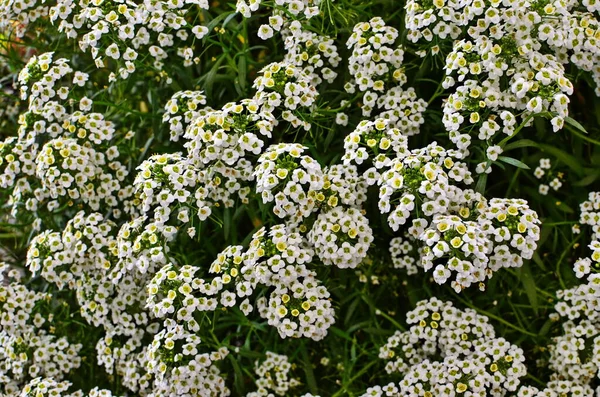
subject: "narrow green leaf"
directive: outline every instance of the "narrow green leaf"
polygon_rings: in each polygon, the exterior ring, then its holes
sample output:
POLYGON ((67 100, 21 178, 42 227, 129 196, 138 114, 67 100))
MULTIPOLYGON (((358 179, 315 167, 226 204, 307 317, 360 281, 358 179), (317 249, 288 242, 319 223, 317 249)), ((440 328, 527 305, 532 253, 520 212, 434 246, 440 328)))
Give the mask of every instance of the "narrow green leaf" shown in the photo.
POLYGON ((574 156, 562 150, 557 148, 550 145, 543 144, 539 144, 539 146, 543 151, 552 155, 562 162, 575 172, 577 175, 581 176, 584 174, 584 170, 583 166, 578 159, 574 156))
POLYGON ((224 21, 222 27, 225 28, 226 26, 237 14, 236 12, 231 12, 224 21))
MULTIPOLYGON (((207 27, 209 33, 212 32, 215 27, 223 20, 228 17, 232 14, 236 14, 236 12, 231 12, 227 13, 227 12, 216 17, 210 21, 207 27)), ((204 42, 205 42, 209 35, 206 35, 204 39, 203 37, 204 42)))
POLYGON ((538 313, 538 308, 539 306, 537 294, 535 281, 531 273, 528 262, 525 262, 520 269, 520 279, 522 283, 532 308, 537 316, 538 313))
POLYGON ((547 269, 542 259, 539 254, 540 253, 535 252, 532 258, 533 261, 541 268, 545 271, 547 270, 547 269))
POLYGON ((247 71, 247 58, 243 55, 241 55, 238 60, 237 67, 238 76, 236 80, 239 87, 243 94, 244 93, 245 93, 247 83, 246 79, 247 71))
POLYGON ((304 369, 305 371, 307 384, 311 393, 317 395, 318 391, 317 383, 313 369, 313 366, 311 361, 305 344, 303 344, 301 350, 302 358, 304 362, 304 369))
POLYGON ((228 356, 232 364, 234 371, 235 376, 234 377, 234 383, 236 391, 238 395, 245 395, 244 382, 244 376, 241 368, 239 364, 233 354, 229 354, 228 356))
POLYGON ((561 210, 569 214, 575 214, 575 211, 569 206, 563 202, 557 202, 556 206, 561 210))
POLYGON ((554 322, 550 319, 548 319, 540 329, 539 334, 539 336, 543 336, 547 335, 551 328, 554 322))
POLYGON ((517 141, 509 143, 503 148, 504 152, 519 148, 528 147, 538 147, 537 143, 531 140, 527 139, 522 139, 517 141))
POLYGON ((328 329, 332 332, 332 333, 338 336, 351 342, 355 342, 354 341, 350 335, 344 331, 336 327, 333 326, 328 329))
POLYGON ((223 222, 224 236, 226 240, 228 240, 230 235, 232 220, 232 216, 231 212, 229 208, 224 208, 223 215, 223 222))
POLYGON ((349 326, 352 320, 352 316, 354 313, 358 305, 361 301, 360 297, 356 297, 347 310, 346 316, 345 317, 344 324, 345 326, 349 326))
POLYGON ((564 118, 564 119, 567 124, 572 126, 578 130, 585 134, 589 134, 588 133, 586 130, 579 122, 572 118, 568 116, 564 118))
POLYGON ((573 182, 572 185, 575 186, 582 187, 587 186, 591 184, 597 180, 600 176, 600 171, 595 171, 595 172, 591 174, 576 182, 573 182))
POLYGON ((203 77, 204 82, 203 87, 207 97, 212 97, 212 89, 216 79, 215 80, 216 75, 221 63, 225 60, 225 56, 220 56, 214 64, 207 74, 206 73, 203 77))
POLYGON ((475 188, 475 191, 482 194, 485 192, 485 189, 487 181, 488 174, 487 174, 483 173, 485 174, 480 175, 475 188))
POLYGON ((499 160, 506 163, 517 167, 520 168, 529 170, 530 168, 528 165, 514 158, 509 157, 505 156, 499 156, 498 159, 499 160))

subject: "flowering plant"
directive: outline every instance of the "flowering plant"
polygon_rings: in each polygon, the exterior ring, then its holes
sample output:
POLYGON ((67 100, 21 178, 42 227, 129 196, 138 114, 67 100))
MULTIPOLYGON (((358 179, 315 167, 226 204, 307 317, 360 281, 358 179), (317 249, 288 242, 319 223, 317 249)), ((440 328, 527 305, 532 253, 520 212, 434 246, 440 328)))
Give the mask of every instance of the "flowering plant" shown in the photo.
POLYGON ((368 0, 233 0, 2 0, 0 8, 0 395, 14 397, 349 396, 591 396, 600 394, 600 171, 600 3, 595 0, 368 0))

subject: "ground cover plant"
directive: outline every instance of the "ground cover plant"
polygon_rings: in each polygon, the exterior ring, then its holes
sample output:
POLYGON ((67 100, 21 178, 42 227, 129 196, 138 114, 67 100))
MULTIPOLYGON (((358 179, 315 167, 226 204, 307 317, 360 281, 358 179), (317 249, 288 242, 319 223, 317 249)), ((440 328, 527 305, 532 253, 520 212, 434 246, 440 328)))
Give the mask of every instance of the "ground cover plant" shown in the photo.
POLYGON ((29 397, 70 396, 509 396, 528 397, 599 396, 600 392, 600 4, 594 0, 214 0, 1 0, 0 15, 0 395, 29 397))

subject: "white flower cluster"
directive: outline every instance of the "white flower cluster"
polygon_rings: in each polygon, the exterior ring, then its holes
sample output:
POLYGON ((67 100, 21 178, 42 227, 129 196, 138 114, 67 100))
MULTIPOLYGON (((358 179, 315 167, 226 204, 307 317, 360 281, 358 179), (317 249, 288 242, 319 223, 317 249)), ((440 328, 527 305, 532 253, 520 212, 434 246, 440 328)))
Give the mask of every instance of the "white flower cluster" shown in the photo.
POLYGON ((329 300, 329 292, 319 281, 315 272, 306 268, 305 263, 312 261, 313 251, 309 248, 303 248, 306 244, 300 234, 294 232, 284 225, 278 225, 271 228, 268 234, 264 228, 255 233, 251 242, 244 262, 246 267, 253 268, 259 282, 268 287, 270 292, 268 296, 260 296, 256 302, 260 315, 268 320, 269 325, 276 327, 281 337, 306 337, 319 340, 325 337, 329 328, 334 321, 334 311, 329 300))
POLYGON ((389 250, 394 268, 399 269, 404 269, 408 275, 415 275, 418 271, 417 260, 418 256, 414 254, 415 247, 410 237, 407 233, 404 237, 394 237, 390 242, 389 250))
POLYGON ((421 125, 425 122, 423 115, 427 107, 427 102, 420 98, 418 98, 414 88, 410 87, 406 89, 397 86, 389 89, 377 99, 377 108, 381 110, 379 117, 389 120, 389 125, 399 129, 406 136, 411 136, 419 134, 421 125))
POLYGON ((199 58, 194 56, 196 47, 194 42, 201 39, 208 34, 208 28, 202 25, 187 21, 198 8, 209 10, 208 0, 180 1, 144 1, 136 3, 118 2, 105 4, 101 1, 87 2, 75 2, 68 0, 59 0, 49 10, 50 20, 58 27, 58 31, 72 39, 76 39, 80 49, 84 52, 90 52, 98 68, 115 67, 108 80, 115 80, 119 77, 125 79, 135 72, 140 63, 136 61, 141 54, 150 54, 153 67, 161 71, 170 52, 181 58, 185 67, 198 62, 199 58))
MULTIPOLYGON (((238 260, 238 267, 227 268, 227 266, 220 268, 218 263, 213 264, 213 271, 228 269, 229 271, 210 280, 206 280, 195 275, 200 271, 199 267, 185 265, 178 269, 172 265, 167 265, 157 272, 148 285, 148 296, 146 305, 157 318, 175 318, 178 324, 183 324, 185 329, 191 332, 197 332, 200 327, 195 315, 199 312, 214 311, 219 304, 223 307, 230 307, 236 304, 236 293, 225 290, 227 286, 237 284, 235 279, 239 274, 239 265, 243 258, 235 253, 241 254, 241 247, 232 247, 221 254, 219 261, 222 260, 224 265, 228 265, 227 256, 232 256, 232 260, 238 260)), ((250 285, 244 292, 250 295, 253 291, 250 285)))
POLYGON ((0 4, 0 30, 7 32, 14 32, 15 38, 21 38, 27 34, 29 25, 34 25, 36 21, 48 15, 49 7, 48 5, 42 2, 18 0, 8 0, 10 1, 5 1, 0 4))
POLYGON ((168 242, 174 241, 177 231, 176 227, 155 222, 148 222, 146 215, 135 219, 122 225, 118 233, 117 240, 117 254, 118 262, 112 271, 113 278, 118 280, 132 270, 136 269, 143 274, 148 274, 153 275, 156 271, 167 263, 167 255, 169 251, 169 247, 168 242))
POLYGON ((260 106, 262 111, 272 112, 281 107, 281 117, 295 128, 302 127, 306 130, 311 129, 311 124, 297 115, 304 110, 308 112, 312 109, 318 95, 316 87, 312 84, 312 80, 309 74, 302 69, 294 66, 290 63, 284 62, 270 64, 261 69, 260 74, 254 79, 253 88, 257 91, 253 98, 260 106))
MULTIPOLYGON (((36 159, 36 173, 44 193, 54 200, 60 196, 66 196, 75 200, 80 199, 94 210, 99 210, 101 202, 111 207, 118 203, 115 197, 121 187, 119 182, 128 172, 119 162, 108 165, 106 156, 102 153, 97 152, 92 148, 80 144, 74 139, 56 138, 46 143, 41 149, 36 159), (107 166, 118 171, 120 178, 114 178, 112 174, 104 171, 107 166)), ((114 151, 111 155, 118 156, 118 151, 114 151)))
POLYGON ((594 394, 594 390, 588 385, 581 385, 570 380, 564 380, 554 379, 547 383, 546 387, 542 390, 532 386, 525 386, 521 387, 516 395, 518 397, 569 397, 590 396, 597 395, 598 389, 594 394))
POLYGON ((502 338, 497 337, 487 318, 470 309, 458 310, 451 303, 433 298, 417 303, 417 307, 406 315, 410 328, 404 332, 397 331, 380 350, 379 357, 387 361, 386 370, 389 374, 398 373, 404 377, 398 384, 391 383, 383 387, 379 386, 370 388, 363 396, 396 396, 421 395, 425 396, 480 395, 504 396, 517 390, 521 379, 526 373, 523 353, 521 349, 502 338))
POLYGON ((341 204, 347 206, 359 208, 367 199, 367 192, 368 186, 362 175, 358 171, 355 165, 335 164, 324 168, 324 181, 322 191, 315 196, 322 208, 332 208, 341 204))
POLYGON ((379 118, 373 121, 365 120, 361 121, 351 133, 345 137, 344 144, 344 154, 342 158, 343 163, 347 166, 353 164, 359 166, 363 165, 369 168, 364 173, 365 179, 369 185, 374 184, 380 176, 379 171, 384 167, 389 165, 391 158, 403 156, 408 152, 408 143, 407 138, 398 128, 388 128, 389 121, 379 118))
POLYGON ((254 173, 256 180, 256 191, 261 194, 264 203, 275 201, 274 213, 280 217, 302 218, 311 214, 316 208, 317 202, 316 198, 317 192, 323 188, 323 171, 319 163, 309 156, 303 154, 306 148, 298 144, 278 144, 270 147, 261 155, 254 173))
POLYGON ((170 139, 176 143, 187 129, 191 122, 211 109, 204 108, 199 105, 206 105, 206 97, 202 91, 194 91, 186 90, 176 92, 165 105, 165 112, 162 117, 162 123, 169 123, 170 139))
POLYGON ((268 320, 269 324, 277 328, 282 338, 289 337, 307 337, 317 340, 322 339, 333 322, 333 311, 327 289, 321 285, 314 271, 307 269, 306 264, 312 261, 314 254, 307 241, 298 233, 282 224, 269 229, 263 228, 254 234, 247 251, 241 246, 230 246, 220 253, 206 273, 196 266, 168 264, 157 272, 148 285, 148 295, 146 306, 157 318, 162 319, 164 328, 182 327, 183 332, 193 334, 201 330, 199 313, 237 307, 248 316, 256 304, 260 316, 268 320), (255 297, 254 291, 262 291, 255 297))
POLYGON ((155 376, 154 387, 151 396, 156 397, 160 396, 173 397, 190 397, 200 395, 210 397, 229 396, 230 392, 219 370, 214 363, 225 359, 229 352, 225 347, 215 351, 203 353, 198 348, 202 346, 199 337, 193 333, 187 332, 180 326, 167 321, 167 327, 154 336, 152 343, 148 349, 147 354, 148 359, 147 366, 149 373, 155 376))
POLYGON ((113 216, 118 218, 123 210, 116 207, 131 195, 131 190, 123 183, 128 174, 127 167, 117 159, 121 156, 118 147, 110 144, 116 135, 116 127, 101 114, 90 112, 93 102, 84 96, 79 102, 79 110, 69 113, 64 106, 74 99, 74 91, 85 84, 88 78, 87 74, 73 70, 66 59, 54 59, 54 53, 46 53, 32 57, 18 76, 22 99, 27 99, 27 112, 20 114, 18 137, 9 138, 0 144, 0 188, 11 189, 11 203, 15 213, 22 208, 29 212, 54 211, 60 208, 70 207, 77 203, 83 203, 94 211, 105 205, 113 209, 113 216))
POLYGON ((19 271, 4 263, 0 264, 0 394, 7 395, 17 395, 26 383, 35 378, 42 376, 57 380, 62 380, 66 374, 80 366, 81 360, 79 353, 82 348, 82 344, 73 344, 64 336, 53 335, 57 322, 65 319, 55 319, 50 303, 52 298, 51 294, 38 292, 31 289, 21 282, 26 282, 19 271))
POLYGON ((410 236, 422 243, 424 248, 420 251, 420 266, 427 270, 434 269, 434 280, 441 284, 448 280, 453 271, 457 274, 451 285, 459 292, 474 283, 479 283, 480 288, 484 288, 483 281, 502 267, 521 266, 524 259, 531 259, 540 237, 539 221, 536 213, 532 211, 524 200, 514 199, 493 199, 489 201, 471 190, 462 188, 459 184, 471 184, 473 179, 465 163, 453 160, 454 151, 448 151, 434 143, 424 148, 402 151, 393 158, 379 154, 379 170, 375 167, 366 171, 368 181, 370 174, 379 174, 377 181, 379 185, 379 208, 382 213, 388 213, 388 223, 395 232, 412 217, 412 224, 408 230, 410 236))
POLYGON ((451 182, 469 184, 473 182, 470 172, 464 163, 452 161, 452 152, 448 152, 434 142, 425 148, 412 150, 389 161, 385 170, 378 179, 379 191, 379 208, 382 213, 391 213, 388 217, 388 223, 393 230, 398 230, 401 225, 405 224, 413 211, 422 216, 431 217, 438 214, 447 214, 451 207, 452 203, 461 203, 467 201, 466 192, 451 184, 451 182), (391 203, 397 204, 393 210, 391 203), (419 203, 423 203, 419 206, 415 206, 419 203))
MULTIPOLYGON (((280 14, 288 13, 296 18, 304 17, 309 19, 319 14, 319 6, 322 0, 277 0, 270 6, 274 8, 273 16, 269 17, 269 25, 262 25, 259 31, 259 36, 264 40, 272 36, 273 30, 280 31, 282 22, 280 14)), ((262 0, 237 0, 236 5, 236 11, 240 13, 246 18, 250 18, 253 12, 257 12, 261 6, 262 0)))
POLYGON ((292 21, 289 25, 285 24, 282 31, 286 52, 284 61, 301 69, 308 75, 313 85, 317 86, 324 81, 331 83, 336 79, 337 73, 333 69, 337 67, 342 60, 332 38, 325 36, 321 36, 315 33, 302 28, 302 24, 298 21, 292 21))
POLYGON ((554 191, 558 191, 563 184, 562 180, 563 178, 563 173, 559 172, 555 172, 551 169, 552 167, 550 159, 542 158, 539 163, 539 166, 535 168, 534 175, 537 179, 542 180, 538 188, 538 192, 543 195, 547 195, 551 187, 554 191))
POLYGON ((114 397, 111 391, 107 389, 102 389, 95 387, 88 392, 84 392, 81 390, 70 392, 72 384, 68 381, 57 382, 56 380, 50 377, 44 378, 38 377, 31 380, 20 392, 13 395, 16 397, 114 397))
POLYGON ((255 381, 258 390, 247 394, 246 397, 250 397, 273 396, 274 394, 282 396, 286 394, 291 389, 300 385, 298 379, 289 376, 292 369, 292 365, 289 361, 287 356, 274 353, 270 351, 266 351, 266 358, 262 363, 256 362, 255 367, 255 372, 258 377, 255 381))
POLYGON ((483 282, 486 277, 486 270, 488 259, 488 239, 478 223, 473 221, 464 221, 458 216, 445 216, 441 215, 433 218, 431 224, 418 238, 425 243, 421 259, 421 266, 427 271, 435 267, 433 274, 434 280, 439 284, 444 284, 453 272, 457 272, 453 286, 459 290, 477 282, 483 282), (441 259, 442 263, 436 265, 441 259))
MULTIPOLYGON (((148 277, 131 269, 119 279, 118 283, 113 283, 113 266, 117 261, 118 250, 115 223, 106 220, 98 213, 86 214, 81 210, 67 224, 62 233, 46 231, 37 236, 32 243, 28 252, 27 265, 32 272, 39 272, 47 282, 54 283, 60 288, 67 287, 75 292, 82 317, 92 325, 104 328, 106 335, 97 342, 97 362, 106 368, 107 373, 118 373, 123 376, 132 364, 137 371, 141 366, 134 363, 146 331, 151 334, 155 333, 155 326, 150 326, 150 315, 142 309, 144 302, 142 293, 148 277)), ((144 389, 149 385, 141 385, 142 376, 129 378, 132 390, 144 389)), ((79 362, 73 358, 70 362, 74 363, 79 362)), ((45 341, 46 345, 51 345, 49 341, 45 341)))
POLYGON ((403 85, 407 80, 402 64, 404 56, 404 52, 401 46, 395 44, 399 34, 397 29, 386 25, 381 17, 376 17, 367 22, 360 23, 354 26, 353 32, 346 44, 348 48, 352 50, 352 54, 348 61, 348 65, 352 80, 345 85, 346 92, 353 93, 357 89, 364 94, 362 100, 362 112, 364 116, 370 116, 380 95, 386 92, 390 85, 403 85))
POLYGON ((330 295, 326 288, 320 285, 315 273, 309 270, 304 265, 286 266, 280 273, 283 273, 283 277, 273 273, 271 285, 276 288, 267 297, 262 297, 257 300, 257 307, 261 316, 268 320, 269 325, 276 327, 281 338, 292 337, 296 338, 307 337, 317 341, 323 339, 327 334, 328 329, 333 322, 333 309, 331 303, 328 299, 330 295))
MULTIPOLYGON (((192 195, 191 191, 197 183, 197 169, 187 162, 180 153, 153 155, 138 167, 138 173, 133 183, 136 192, 139 196, 143 213, 148 214, 153 210, 154 220, 163 225, 169 220, 172 211, 171 204, 185 205, 192 195)), ((178 213, 178 218, 186 218, 180 209, 178 213)), ((201 202, 197 202, 200 215, 202 209, 201 202)))
POLYGON ((580 223, 586 225, 591 225, 595 240, 596 239, 600 239, 600 192, 590 192, 588 196, 588 200, 580 204, 580 223))
POLYGON ((352 208, 335 207, 319 214, 312 228, 308 234, 308 239, 315 248, 315 252, 325 265, 333 265, 343 268, 354 268, 361 264, 366 255, 373 238, 373 233, 369 225, 368 220, 359 210, 352 208))
MULTIPOLYGON (((444 53, 447 46, 453 48, 446 56, 444 89, 459 84, 444 105, 444 124, 456 146, 467 155, 473 132, 485 147, 496 153, 494 142, 501 132, 511 137, 536 114, 550 118, 554 131, 561 129, 568 114, 569 95, 573 94, 573 85, 566 75, 563 64, 573 63, 582 70, 591 72, 594 80, 600 82, 600 70, 592 67, 600 55, 592 27, 599 24, 596 16, 580 10, 577 2, 545 2, 534 5, 519 1, 494 2, 444 0, 432 2, 410 0, 406 5, 408 39, 422 46, 421 55, 444 53), (465 30, 467 35, 461 40, 457 40, 465 30), (519 126, 516 118, 521 116, 523 123, 519 126)), ((497 156, 489 155, 480 169, 482 173, 497 156)), ((597 6, 586 2, 585 6, 592 12, 597 6)))
POLYGON ((558 320, 561 316, 565 320, 562 325, 563 334, 553 338, 553 342, 548 348, 550 354, 549 367, 553 372, 549 386, 552 390, 561 395, 592 395, 591 388, 600 375, 600 275, 597 271, 600 267, 600 241, 594 240, 588 247, 593 251, 589 258, 578 259, 575 264, 575 272, 578 278, 586 278, 585 282, 569 289, 556 291, 559 301, 555 306, 556 312, 551 315, 551 319, 558 320))

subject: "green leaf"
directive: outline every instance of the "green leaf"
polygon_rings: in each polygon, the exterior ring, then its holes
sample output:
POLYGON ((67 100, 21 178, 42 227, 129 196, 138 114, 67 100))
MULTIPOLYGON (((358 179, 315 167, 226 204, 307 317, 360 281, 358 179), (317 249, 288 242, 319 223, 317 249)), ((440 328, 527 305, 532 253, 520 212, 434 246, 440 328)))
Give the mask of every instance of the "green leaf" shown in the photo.
POLYGON ((538 252, 535 252, 532 258, 532 259, 538 266, 544 270, 548 270, 547 269, 543 261, 538 252))
POLYGON ((543 336, 547 335, 551 328, 554 322, 550 319, 548 319, 540 329, 539 334, 539 336, 543 336))
POLYGON ((336 327, 333 326, 328 329, 332 332, 332 333, 342 338, 354 343, 354 340, 349 334, 342 330, 336 327))
POLYGON ((555 156, 558 160, 562 162, 575 172, 577 175, 582 176, 584 173, 584 167, 576 157, 562 150, 557 148, 550 145, 543 144, 539 144, 539 147, 545 152, 555 156))
POLYGON ((483 173, 485 174, 480 175, 475 188, 475 191, 482 194, 485 192, 485 189, 487 181, 488 174, 487 174, 483 173))
POLYGON ((237 66, 237 70, 238 74, 236 81, 236 86, 238 86, 240 91, 241 91, 240 94, 244 94, 246 89, 246 85, 247 81, 246 82, 247 66, 247 60, 245 56, 241 55, 238 60, 237 66))
POLYGON ((598 170, 578 181, 571 184, 574 186, 582 187, 587 186, 591 184, 597 180, 600 176, 600 170, 598 170))
POLYGON ((539 306, 537 294, 535 281, 531 273, 528 262, 525 262, 518 273, 520 275, 520 279, 522 283, 532 308, 536 315, 538 314, 538 308, 539 306))
POLYGON ((229 208, 224 208, 223 215, 223 221, 224 237, 226 240, 230 238, 229 237, 231 229, 232 220, 232 216, 231 212, 229 208))
POLYGON ((558 208, 564 212, 568 213, 569 214, 575 214, 575 211, 569 206, 563 202, 557 202, 556 204, 557 208, 558 208))
POLYGON ((500 156, 499 155, 498 160, 517 167, 520 168, 528 170, 531 168, 526 164, 524 163, 519 160, 509 157, 504 156, 500 156))
MULTIPOLYGON (((216 26, 223 20, 228 17, 232 14, 235 16, 236 12, 228 12, 230 13, 225 12, 211 20, 207 27, 209 33, 213 31, 216 26)), ((209 35, 206 35, 203 39, 204 44, 209 35)))
POLYGON ((538 147, 537 143, 531 140, 527 139, 523 139, 510 143, 508 143, 503 149, 505 152, 508 151, 519 148, 528 147, 538 147))
POLYGON ((568 116, 564 118, 564 119, 567 124, 572 126, 578 130, 585 134, 589 134, 588 133, 585 129, 579 122, 572 118, 568 116))
POLYGON ((234 383, 236 391, 239 395, 245 395, 244 382, 244 376, 241 367, 236 359, 233 354, 228 355, 228 356, 232 364, 234 371, 235 376, 234 377, 234 383))
POLYGON ((303 366, 305 371, 307 384, 311 393, 317 395, 318 391, 317 382, 314 373, 312 364, 305 344, 302 344, 301 352, 303 361, 304 361, 303 366))
POLYGON ((225 60, 225 56, 220 56, 214 64, 207 74, 202 77, 204 83, 203 88, 206 94, 206 96, 210 98, 212 95, 212 89, 216 79, 217 72, 221 64, 225 60))

